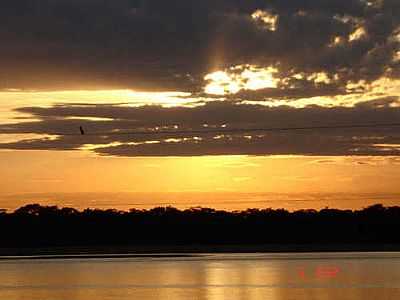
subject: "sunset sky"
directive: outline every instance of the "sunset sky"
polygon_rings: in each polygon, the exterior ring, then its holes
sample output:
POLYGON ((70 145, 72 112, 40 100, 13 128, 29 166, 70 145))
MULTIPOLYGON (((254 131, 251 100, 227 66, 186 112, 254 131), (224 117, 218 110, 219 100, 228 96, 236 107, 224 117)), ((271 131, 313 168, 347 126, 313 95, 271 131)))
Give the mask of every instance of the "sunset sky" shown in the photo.
POLYGON ((2 178, 0 182, 0 208, 13 208, 32 202, 79 207, 147 208, 159 205, 172 205, 180 207, 203 206, 231 209, 254 207, 315 208, 325 207, 358 208, 374 203, 400 204, 400 127, 392 127, 289 131, 250 131, 255 128, 303 127, 400 123, 400 0, 129 0, 1 0, 0 5, 0 158, 2 178), (86 135, 80 135, 79 126, 84 128, 86 135), (246 129, 232 133, 229 129, 246 129))

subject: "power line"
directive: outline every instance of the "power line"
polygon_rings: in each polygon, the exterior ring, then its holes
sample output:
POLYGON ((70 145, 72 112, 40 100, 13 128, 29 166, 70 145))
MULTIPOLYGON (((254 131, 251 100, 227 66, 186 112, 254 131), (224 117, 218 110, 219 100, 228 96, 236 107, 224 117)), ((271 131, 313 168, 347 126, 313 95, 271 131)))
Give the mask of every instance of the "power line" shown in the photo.
POLYGON ((381 128, 400 127, 400 123, 390 123, 382 124, 377 123, 373 124, 359 124, 347 125, 315 126, 293 127, 280 127, 258 128, 239 128, 223 129, 225 128, 217 129, 191 130, 167 130, 145 131, 125 131, 103 132, 89 132, 86 128, 83 132, 83 127, 79 127, 80 133, 77 129, 77 133, 51 133, 55 135, 68 136, 88 135, 86 136, 101 136, 124 135, 165 135, 172 134, 183 135, 187 134, 191 135, 194 134, 198 135, 205 134, 221 134, 255 132, 274 132, 297 131, 327 130, 340 129, 349 129, 372 128, 381 128))

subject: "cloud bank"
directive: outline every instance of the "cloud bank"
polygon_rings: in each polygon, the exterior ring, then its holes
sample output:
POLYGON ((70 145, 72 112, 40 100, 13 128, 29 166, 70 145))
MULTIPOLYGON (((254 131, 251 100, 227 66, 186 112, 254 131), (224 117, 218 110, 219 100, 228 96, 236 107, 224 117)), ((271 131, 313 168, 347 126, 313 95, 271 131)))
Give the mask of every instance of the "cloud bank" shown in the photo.
POLYGON ((251 131, 219 133, 190 133, 190 131, 215 130, 224 131, 237 128, 271 128, 285 126, 295 126, 299 127, 365 124, 367 119, 369 124, 397 123, 400 118, 400 107, 391 107, 392 103, 397 103, 397 98, 382 98, 360 104, 355 107, 341 107, 329 108, 310 106, 301 109, 286 106, 272 107, 250 104, 239 104, 227 101, 213 102, 194 107, 166 107, 151 105, 136 107, 129 107, 118 105, 59 105, 47 108, 39 107, 19 108, 20 112, 28 113, 38 120, 0 125, 0 133, 13 135, 18 134, 37 134, 43 136, 0 144, 1 149, 36 149, 59 150, 87 149, 102 155, 131 156, 187 156, 210 155, 357 155, 400 155, 400 136, 399 127, 338 129, 286 132, 255 132, 251 131), (84 126, 87 135, 79 136, 79 126, 84 126), (125 134, 133 131, 142 132, 152 132, 155 134, 125 134), (164 132, 157 135, 157 131, 164 132))
POLYGON ((57 1, 3 0, 0 4, 0 38, 2 42, 0 49, 0 90, 14 91, 27 90, 127 89, 149 91, 174 91, 189 94, 194 103, 169 107, 152 104, 132 107, 127 104, 107 104, 107 99, 92 104, 74 99, 63 104, 30 107, 29 99, 15 111, 18 115, 14 123, 0 124, 1 149, 77 150, 86 149, 101 155, 132 156, 185 156, 235 154, 258 155, 290 154, 305 155, 399 155, 400 147, 398 128, 382 128, 289 132, 251 132, 212 134, 177 133, 173 130, 190 130, 274 127, 293 127, 379 123, 395 123, 399 121, 400 43, 400 2, 396 0, 201 0, 118 0, 61 0, 57 1), (132 130, 155 132, 164 129, 172 132, 150 136, 146 134, 115 134, 132 130), (80 126, 97 135, 75 136, 80 126))
POLYGON ((277 67, 280 87, 291 95, 296 91, 300 93, 333 93, 343 91, 349 82, 372 81, 384 76, 399 77, 400 3, 396 0, 275 0, 271 1, 253 0, 201 0, 172 1, 156 0, 61 0, 57 1, 3 0, 0 5, 0 17, 3 22, 0 31, 1 46, 0 51, 0 88, 37 89, 52 89, 108 87, 119 87, 150 90, 202 91, 206 74, 234 66, 248 64, 264 67, 277 67), (325 80, 315 81, 319 73, 325 80))

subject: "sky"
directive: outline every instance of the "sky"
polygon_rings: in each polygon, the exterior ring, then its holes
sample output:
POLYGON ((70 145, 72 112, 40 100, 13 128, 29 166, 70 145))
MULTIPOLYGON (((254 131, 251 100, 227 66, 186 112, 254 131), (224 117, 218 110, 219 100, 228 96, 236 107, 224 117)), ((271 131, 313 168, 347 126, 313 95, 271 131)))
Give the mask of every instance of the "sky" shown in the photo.
POLYGON ((2 0, 0 4, 0 155, 2 179, 0 183, 0 207, 12 209, 31 202, 80 207, 114 207, 120 209, 166 205, 181 207, 206 206, 233 210, 254 207, 283 207, 288 209, 334 207, 355 209, 377 202, 390 205, 399 204, 400 156, 400 126, 346 128, 287 131, 252 131, 261 128, 340 126, 400 123, 400 2, 396 0, 184 0, 40 0, 2 0), (80 135, 80 125, 86 134, 80 135))

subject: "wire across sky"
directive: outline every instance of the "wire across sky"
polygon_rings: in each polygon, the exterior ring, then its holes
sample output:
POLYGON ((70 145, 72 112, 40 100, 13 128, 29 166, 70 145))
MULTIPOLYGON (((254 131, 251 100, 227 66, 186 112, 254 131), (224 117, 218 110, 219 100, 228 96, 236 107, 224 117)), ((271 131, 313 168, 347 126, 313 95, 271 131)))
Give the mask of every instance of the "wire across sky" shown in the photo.
POLYGON ((400 123, 376 123, 374 124, 367 124, 337 125, 315 126, 291 127, 278 127, 256 128, 228 128, 196 130, 169 130, 135 131, 119 131, 105 132, 90 132, 85 128, 83 132, 78 127, 76 133, 54 133, 52 134, 63 136, 78 136, 82 135, 93 136, 127 135, 156 135, 171 134, 186 135, 217 134, 232 134, 237 133, 260 132, 274 132, 297 131, 329 130, 340 129, 349 129, 372 128, 385 128, 400 127, 400 123))

